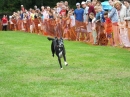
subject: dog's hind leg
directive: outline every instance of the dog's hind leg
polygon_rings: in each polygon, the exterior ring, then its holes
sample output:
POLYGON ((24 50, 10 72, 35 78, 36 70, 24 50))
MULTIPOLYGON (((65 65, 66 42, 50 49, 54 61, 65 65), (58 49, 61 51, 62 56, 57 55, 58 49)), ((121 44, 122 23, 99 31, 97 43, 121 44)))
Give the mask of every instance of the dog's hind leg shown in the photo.
POLYGON ((59 65, 60 63, 60 68, 63 69, 62 66, 60 57, 58 57, 59 65))

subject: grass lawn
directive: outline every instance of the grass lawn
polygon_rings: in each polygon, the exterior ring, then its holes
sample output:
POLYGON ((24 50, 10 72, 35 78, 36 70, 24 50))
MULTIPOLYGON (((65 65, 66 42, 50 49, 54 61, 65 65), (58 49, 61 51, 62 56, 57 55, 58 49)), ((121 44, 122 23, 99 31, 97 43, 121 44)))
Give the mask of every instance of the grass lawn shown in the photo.
MULTIPOLYGON (((53 59, 51 52, 50 46, 52 41, 48 41, 46 37, 39 35, 22 32, 12 32, 14 31, 2 32, 1 30, 0 35, 0 97, 130 97, 130 51, 126 49, 114 47, 104 46, 94 46, 90 45, 80 42, 64 41, 65 46, 67 54, 66 53, 68 65, 67 67, 63 64, 63 70, 61 70, 56 55, 53 59)), ((62 62, 64 64, 63 59, 62 58, 62 62)))

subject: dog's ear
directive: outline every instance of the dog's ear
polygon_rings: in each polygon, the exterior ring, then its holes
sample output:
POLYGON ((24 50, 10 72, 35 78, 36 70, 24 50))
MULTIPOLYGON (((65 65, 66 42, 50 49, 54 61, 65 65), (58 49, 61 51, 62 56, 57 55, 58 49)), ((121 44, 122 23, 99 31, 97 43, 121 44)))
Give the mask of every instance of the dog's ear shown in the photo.
POLYGON ((61 40, 64 40, 62 39, 64 38, 60 37, 61 40))
POLYGON ((51 40, 54 40, 54 38, 48 37, 47 38, 49 41, 51 40))
POLYGON ((64 38, 60 37, 60 40, 63 41, 63 39, 64 38))
POLYGON ((59 45, 58 41, 58 37, 56 40, 57 45, 58 43, 59 45))

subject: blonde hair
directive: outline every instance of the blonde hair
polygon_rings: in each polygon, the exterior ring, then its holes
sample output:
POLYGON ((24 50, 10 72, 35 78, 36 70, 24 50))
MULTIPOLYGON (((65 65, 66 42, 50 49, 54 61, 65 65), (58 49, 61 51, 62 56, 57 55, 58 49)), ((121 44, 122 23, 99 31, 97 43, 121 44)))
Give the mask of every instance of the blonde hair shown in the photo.
POLYGON ((114 7, 117 5, 115 4, 119 4, 121 5, 123 4, 119 1, 115 1, 114 3, 114 7))
POLYGON ((100 6, 95 6, 94 9, 98 9, 99 7, 100 6))

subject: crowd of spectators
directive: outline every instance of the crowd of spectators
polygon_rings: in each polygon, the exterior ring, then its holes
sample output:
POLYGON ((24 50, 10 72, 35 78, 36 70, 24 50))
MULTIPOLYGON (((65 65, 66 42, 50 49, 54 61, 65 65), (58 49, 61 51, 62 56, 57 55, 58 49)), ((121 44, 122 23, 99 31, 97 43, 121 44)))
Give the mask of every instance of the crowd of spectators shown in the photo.
POLYGON ((59 37, 62 37, 69 40, 74 40, 78 41, 82 40, 82 41, 96 45, 108 45, 113 46, 130 47, 130 0, 124 0, 123 2, 116 0, 108 0, 109 4, 113 7, 109 10, 104 10, 102 5, 100 1, 95 0, 91 1, 92 0, 86 0, 88 1, 83 1, 80 3, 76 3, 76 7, 75 9, 71 8, 70 7, 67 1, 62 2, 64 1, 57 2, 55 7, 53 9, 49 6, 41 6, 41 8, 38 8, 35 4, 34 8, 30 8, 28 11, 24 6, 25 5, 21 5, 21 10, 13 13, 13 15, 9 16, 9 20, 8 20, 6 15, 5 14, 1 20, 1 25, 3 26, 2 30, 6 30, 8 25, 11 31, 12 30, 16 30, 34 33, 47 35, 51 35, 59 37))

